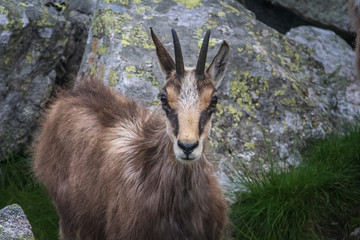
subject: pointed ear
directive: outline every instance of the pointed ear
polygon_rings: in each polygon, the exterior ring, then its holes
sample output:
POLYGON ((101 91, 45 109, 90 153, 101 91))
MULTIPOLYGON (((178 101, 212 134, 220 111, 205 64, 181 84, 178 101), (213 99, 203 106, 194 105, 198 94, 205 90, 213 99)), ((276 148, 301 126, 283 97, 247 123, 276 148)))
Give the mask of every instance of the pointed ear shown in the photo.
POLYGON ((161 68, 163 72, 168 77, 175 68, 175 63, 171 56, 163 45, 157 37, 153 31, 151 27, 150 27, 152 39, 156 48, 156 52, 161 68))
POLYGON ((216 87, 218 87, 224 77, 229 61, 229 47, 225 40, 221 46, 218 52, 214 58, 212 62, 206 71, 207 74, 212 78, 214 82, 216 87))

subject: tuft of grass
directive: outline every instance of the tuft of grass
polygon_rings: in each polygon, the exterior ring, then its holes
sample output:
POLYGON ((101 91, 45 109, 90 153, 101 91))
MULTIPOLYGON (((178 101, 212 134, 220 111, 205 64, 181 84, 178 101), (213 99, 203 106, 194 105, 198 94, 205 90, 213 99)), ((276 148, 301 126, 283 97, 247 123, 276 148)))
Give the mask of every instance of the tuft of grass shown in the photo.
POLYGON ((36 182, 31 173, 30 160, 23 156, 14 156, 10 153, 6 159, 6 163, 0 163, 0 209, 8 205, 15 203, 19 204, 23 209, 32 227, 34 235, 37 240, 45 240, 58 239, 58 217, 45 188, 36 182))
POLYGON ((271 169, 260 178, 256 177, 248 172, 238 175, 242 185, 248 190, 237 192, 236 201, 231 207, 230 217, 233 223, 235 239, 267 240, 318 239, 347 239, 351 230, 360 224, 360 127, 353 127, 344 136, 332 135, 323 140, 319 140, 309 143, 303 154, 303 160, 298 167, 288 170, 277 170, 271 169))

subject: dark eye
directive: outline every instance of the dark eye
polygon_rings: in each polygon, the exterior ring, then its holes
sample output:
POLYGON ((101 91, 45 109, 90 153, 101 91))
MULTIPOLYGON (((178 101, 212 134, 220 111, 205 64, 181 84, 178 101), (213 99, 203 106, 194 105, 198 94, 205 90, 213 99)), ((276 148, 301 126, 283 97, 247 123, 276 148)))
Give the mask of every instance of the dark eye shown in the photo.
POLYGON ((160 100, 162 104, 163 105, 167 105, 168 103, 168 101, 166 95, 162 94, 161 96, 160 94, 160 100))
POLYGON ((217 96, 213 96, 211 100, 211 105, 212 107, 216 107, 216 106, 218 102, 218 97, 217 96))

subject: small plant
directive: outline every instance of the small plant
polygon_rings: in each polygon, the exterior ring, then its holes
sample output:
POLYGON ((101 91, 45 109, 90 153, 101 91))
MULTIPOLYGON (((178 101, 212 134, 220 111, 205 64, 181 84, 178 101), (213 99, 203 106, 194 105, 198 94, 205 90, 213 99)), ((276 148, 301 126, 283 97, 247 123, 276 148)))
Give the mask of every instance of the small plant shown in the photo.
POLYGON ((19 204, 23 209, 32 227, 33 232, 37 240, 42 240, 58 239, 58 218, 56 212, 44 187, 36 182, 32 177, 29 159, 23 156, 13 156, 13 154, 9 153, 6 158, 6 162, 0 164, 0 209, 8 205, 15 203, 19 204))
POLYGON ((331 135, 324 140, 319 140, 309 143, 303 154, 303 161, 297 168, 279 171, 271 169, 259 179, 248 173, 237 176, 247 190, 237 193, 236 201, 231 208, 231 219, 233 223, 236 239, 267 240, 318 239, 330 238, 335 239, 345 239, 354 228, 359 225, 360 207, 360 127, 354 127, 346 134, 342 136, 331 135))

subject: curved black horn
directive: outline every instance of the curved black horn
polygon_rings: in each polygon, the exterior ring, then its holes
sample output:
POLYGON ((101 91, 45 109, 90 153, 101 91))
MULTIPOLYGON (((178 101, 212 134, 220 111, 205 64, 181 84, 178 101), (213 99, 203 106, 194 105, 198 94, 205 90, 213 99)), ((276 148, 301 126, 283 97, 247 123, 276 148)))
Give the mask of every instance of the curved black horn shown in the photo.
POLYGON ((208 46, 209 42, 210 34, 210 30, 208 30, 205 35, 201 48, 197 64, 195 72, 200 78, 198 79, 203 79, 200 77, 204 76, 205 66, 207 55, 208 46))
POLYGON ((175 54, 176 72, 178 76, 183 76, 185 72, 184 64, 183 59, 180 43, 176 32, 174 29, 172 29, 172 33, 174 45, 175 54))

